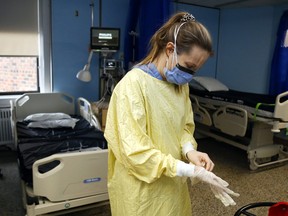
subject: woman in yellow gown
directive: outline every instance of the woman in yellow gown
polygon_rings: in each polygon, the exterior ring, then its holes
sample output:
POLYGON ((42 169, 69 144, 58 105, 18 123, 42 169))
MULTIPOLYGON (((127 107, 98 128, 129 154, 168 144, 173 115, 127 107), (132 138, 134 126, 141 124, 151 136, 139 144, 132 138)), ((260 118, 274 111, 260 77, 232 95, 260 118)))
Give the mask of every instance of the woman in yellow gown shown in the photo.
POLYGON ((105 137, 108 143, 108 189, 112 216, 191 216, 191 203, 186 178, 191 177, 210 183, 215 178, 219 178, 211 174, 214 165, 207 154, 197 151, 197 143, 193 137, 194 129, 193 114, 189 97, 189 88, 188 84, 192 79, 194 72, 202 66, 212 53, 212 44, 210 35, 206 28, 196 20, 191 14, 180 12, 171 17, 154 35, 150 41, 151 48, 149 54, 143 60, 124 76, 114 89, 109 105, 105 131, 105 137))

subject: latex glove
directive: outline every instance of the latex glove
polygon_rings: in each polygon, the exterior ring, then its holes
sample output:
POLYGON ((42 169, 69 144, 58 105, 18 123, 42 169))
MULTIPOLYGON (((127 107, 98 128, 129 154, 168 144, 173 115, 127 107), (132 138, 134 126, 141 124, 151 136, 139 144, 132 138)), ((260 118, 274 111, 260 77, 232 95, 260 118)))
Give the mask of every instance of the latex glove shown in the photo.
POLYGON ((215 197, 221 201, 224 205, 226 207, 234 205, 236 205, 236 202, 232 199, 230 195, 232 195, 237 197, 240 195, 227 188, 224 189, 224 190, 218 187, 217 187, 210 185, 210 187, 212 191, 213 192, 215 197))
POLYGON ((195 150, 190 150, 192 151, 187 152, 186 156, 189 161, 190 162, 195 165, 197 166, 201 166, 205 168, 206 170, 211 171, 213 170, 214 166, 214 164, 208 155, 208 154, 195 150))
POLYGON ((210 187, 216 198, 220 200, 226 207, 232 205, 236 205, 235 201, 232 199, 230 195, 237 196, 238 198, 239 194, 234 192, 228 188, 229 184, 225 181, 211 172, 206 170, 202 167, 198 166, 195 166, 193 175, 190 177, 192 182, 198 179, 199 180, 203 182, 208 183, 210 187))

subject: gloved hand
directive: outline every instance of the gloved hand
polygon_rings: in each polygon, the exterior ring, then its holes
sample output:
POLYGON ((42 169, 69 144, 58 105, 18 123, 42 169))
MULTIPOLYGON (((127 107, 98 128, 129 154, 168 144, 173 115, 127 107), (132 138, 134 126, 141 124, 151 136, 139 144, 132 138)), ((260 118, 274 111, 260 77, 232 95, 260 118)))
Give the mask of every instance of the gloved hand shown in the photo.
POLYGON ((190 162, 191 163, 197 166, 201 166, 205 168, 206 170, 211 171, 213 170, 214 166, 214 165, 213 161, 209 158, 208 154, 195 150, 190 150, 192 151, 187 152, 186 156, 187 158, 190 162))
POLYGON ((199 180, 203 182, 208 183, 210 187, 216 198, 218 198, 226 207, 230 205, 236 205, 235 201, 229 196, 232 195, 237 197, 240 195, 239 194, 232 191, 233 190, 228 189, 228 183, 213 173, 204 169, 204 168, 199 166, 195 166, 193 175, 190 178, 192 182, 192 185, 195 180, 199 180))

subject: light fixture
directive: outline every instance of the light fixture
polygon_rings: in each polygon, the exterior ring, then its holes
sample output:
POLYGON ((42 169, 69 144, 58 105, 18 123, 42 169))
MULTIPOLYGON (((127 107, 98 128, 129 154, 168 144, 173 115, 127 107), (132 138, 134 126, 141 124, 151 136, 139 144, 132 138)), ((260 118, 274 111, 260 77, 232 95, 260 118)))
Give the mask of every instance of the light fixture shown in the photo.
MULTIPOLYGON (((87 64, 85 65, 83 69, 78 72, 76 76, 80 81, 86 82, 90 82, 91 80, 91 76, 90 67, 91 61, 93 54, 93 50, 90 50, 90 51, 87 64)), ((91 0, 90 8, 91 12, 91 27, 95 26, 94 25, 94 0, 91 0)), ((101 5, 100 1, 99 3, 101 7, 101 5)), ((100 6, 99 8, 101 8, 100 6)))
POLYGON ((91 60, 93 55, 93 51, 91 50, 89 55, 87 64, 85 65, 83 69, 78 72, 76 76, 77 78, 78 79, 84 82, 90 82, 91 80, 91 75, 90 68, 91 60))

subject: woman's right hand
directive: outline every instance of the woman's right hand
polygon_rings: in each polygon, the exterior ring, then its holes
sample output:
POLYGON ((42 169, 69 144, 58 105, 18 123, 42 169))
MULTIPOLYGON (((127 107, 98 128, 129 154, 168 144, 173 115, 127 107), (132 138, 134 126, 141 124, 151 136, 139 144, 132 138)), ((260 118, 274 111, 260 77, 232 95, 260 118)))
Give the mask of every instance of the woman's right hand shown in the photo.
POLYGON ((208 155, 208 154, 201 152, 200 152, 196 150, 192 150, 188 152, 187 152, 186 156, 189 161, 190 162, 195 165, 198 166, 203 167, 208 171, 212 171, 214 167, 215 166, 213 162, 208 155))

